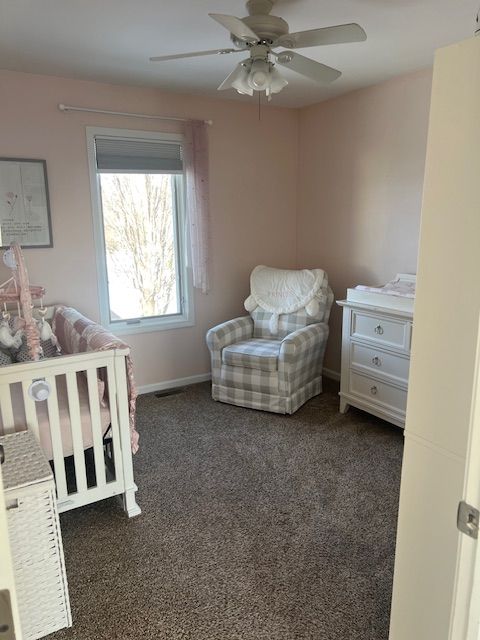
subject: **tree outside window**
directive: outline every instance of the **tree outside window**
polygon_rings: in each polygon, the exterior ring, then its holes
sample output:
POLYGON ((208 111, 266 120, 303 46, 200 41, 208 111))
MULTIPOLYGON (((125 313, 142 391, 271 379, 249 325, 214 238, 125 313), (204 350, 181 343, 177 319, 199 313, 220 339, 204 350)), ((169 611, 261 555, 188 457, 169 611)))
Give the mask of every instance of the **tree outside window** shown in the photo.
POLYGON ((174 177, 170 174, 114 173, 101 173, 100 177, 111 321, 160 316, 179 313, 176 245, 175 206, 173 182, 174 177))

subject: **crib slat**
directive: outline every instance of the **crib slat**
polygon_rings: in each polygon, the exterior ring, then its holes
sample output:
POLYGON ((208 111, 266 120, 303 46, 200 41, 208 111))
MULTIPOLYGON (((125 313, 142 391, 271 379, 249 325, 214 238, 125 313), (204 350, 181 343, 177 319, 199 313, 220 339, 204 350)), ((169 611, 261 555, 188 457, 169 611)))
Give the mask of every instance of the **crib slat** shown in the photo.
POLYGON ((33 432, 37 442, 40 442, 39 431, 39 427, 36 409, 35 405, 35 401, 29 396, 28 392, 31 382, 32 381, 22 381, 23 401, 27 425, 29 429, 33 432))
POLYGON ((80 493, 87 490, 87 486, 86 469, 84 453, 80 412, 80 408, 77 381, 76 373, 70 371, 66 373, 67 393, 71 427, 76 481, 77 487, 77 491, 80 493))
POLYGON ((55 376, 50 376, 45 378, 46 382, 50 385, 51 389, 50 395, 47 401, 51 440, 57 492, 57 497, 59 501, 66 499, 68 495, 63 448, 61 434, 57 390, 55 376))
POLYGON ((2 416, 3 426, 3 431, 4 435, 15 432, 15 427, 13 413, 12 401, 10 391, 10 385, 6 384, 0 386, 0 407, 2 416))
POLYGON ((101 425, 101 421, 99 400, 97 376, 97 368, 89 368, 87 371, 87 380, 88 394, 92 431, 95 471, 97 488, 106 486, 106 475, 103 445, 103 435, 101 425))
POLYGON ((115 465, 115 473, 116 479, 123 477, 123 462, 121 452, 121 443, 119 427, 117 404, 117 400, 114 381, 115 381, 115 372, 113 364, 108 363, 107 368, 107 377, 109 404, 111 420, 111 429, 114 455, 115 465))

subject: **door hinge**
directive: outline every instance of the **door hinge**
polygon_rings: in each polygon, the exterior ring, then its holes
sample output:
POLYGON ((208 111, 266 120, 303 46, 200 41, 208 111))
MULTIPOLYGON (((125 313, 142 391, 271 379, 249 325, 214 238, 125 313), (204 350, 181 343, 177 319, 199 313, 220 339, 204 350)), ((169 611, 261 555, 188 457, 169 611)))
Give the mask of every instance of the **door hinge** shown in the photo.
POLYGON ((463 501, 459 503, 457 515, 457 526, 458 530, 472 538, 476 539, 478 538, 480 518, 480 511, 463 501))

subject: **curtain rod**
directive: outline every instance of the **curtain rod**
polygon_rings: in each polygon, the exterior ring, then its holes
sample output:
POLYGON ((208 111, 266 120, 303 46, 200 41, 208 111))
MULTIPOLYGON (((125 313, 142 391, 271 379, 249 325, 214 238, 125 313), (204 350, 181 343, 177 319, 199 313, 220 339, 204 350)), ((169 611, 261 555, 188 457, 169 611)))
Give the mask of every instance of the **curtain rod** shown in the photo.
MULTIPOLYGON (((60 103, 58 106, 59 110, 63 112, 71 111, 95 113, 120 116, 150 119, 155 119, 171 121, 188 122, 193 120, 189 118, 155 115, 126 112, 121 112, 109 110, 105 110, 67 105, 60 103)), ((204 124, 212 125, 214 121, 210 120, 204 120, 204 124)))

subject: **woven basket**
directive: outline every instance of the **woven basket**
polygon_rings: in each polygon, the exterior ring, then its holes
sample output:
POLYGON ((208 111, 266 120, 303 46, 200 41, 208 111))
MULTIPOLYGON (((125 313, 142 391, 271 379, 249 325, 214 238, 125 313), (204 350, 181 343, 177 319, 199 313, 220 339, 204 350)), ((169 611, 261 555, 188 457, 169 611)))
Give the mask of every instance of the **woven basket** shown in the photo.
POLYGON ((5 450, 5 462, 2 466, 8 517, 8 523, 21 625, 24 640, 34 640, 71 625, 71 616, 59 521, 56 506, 55 487, 50 467, 34 438, 29 432, 21 432, 0 438, 5 450))

